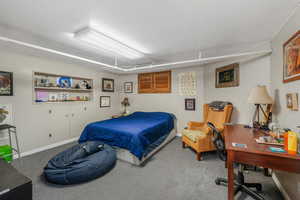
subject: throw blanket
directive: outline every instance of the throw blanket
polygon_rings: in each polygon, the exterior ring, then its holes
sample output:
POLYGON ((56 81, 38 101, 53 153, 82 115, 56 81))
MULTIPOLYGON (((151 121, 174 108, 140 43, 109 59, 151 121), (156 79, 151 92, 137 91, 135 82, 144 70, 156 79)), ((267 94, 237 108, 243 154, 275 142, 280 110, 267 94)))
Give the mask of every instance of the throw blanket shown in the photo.
POLYGON ((169 134, 174 127, 174 115, 168 113, 160 112, 136 112, 128 116, 96 122, 88 124, 83 131, 80 137, 79 142, 80 143, 87 141, 93 141, 97 140, 102 141, 108 145, 115 146, 129 150, 135 156, 141 160, 148 146, 149 146, 155 142, 163 136, 169 134))

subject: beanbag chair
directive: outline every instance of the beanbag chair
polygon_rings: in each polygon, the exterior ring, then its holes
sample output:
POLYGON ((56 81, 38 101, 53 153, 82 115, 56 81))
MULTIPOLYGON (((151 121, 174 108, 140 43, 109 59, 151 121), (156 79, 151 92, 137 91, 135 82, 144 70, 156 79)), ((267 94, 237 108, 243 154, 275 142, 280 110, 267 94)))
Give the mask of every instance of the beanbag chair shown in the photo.
POLYGON ((115 150, 111 146, 107 145, 102 142, 98 141, 89 141, 74 146, 60 153, 50 160, 44 169, 44 174, 46 179, 50 182, 63 185, 80 183, 95 179, 105 174, 111 170, 115 166, 117 158, 115 150))

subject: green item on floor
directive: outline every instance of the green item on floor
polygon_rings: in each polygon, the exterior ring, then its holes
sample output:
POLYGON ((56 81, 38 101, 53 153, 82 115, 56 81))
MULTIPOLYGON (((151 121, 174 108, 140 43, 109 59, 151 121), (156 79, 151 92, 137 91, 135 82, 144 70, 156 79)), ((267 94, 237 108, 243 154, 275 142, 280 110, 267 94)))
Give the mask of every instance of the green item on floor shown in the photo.
POLYGON ((5 146, 0 146, 0 158, 2 158, 7 162, 9 163, 10 162, 13 160, 12 147, 8 145, 3 145, 5 146))

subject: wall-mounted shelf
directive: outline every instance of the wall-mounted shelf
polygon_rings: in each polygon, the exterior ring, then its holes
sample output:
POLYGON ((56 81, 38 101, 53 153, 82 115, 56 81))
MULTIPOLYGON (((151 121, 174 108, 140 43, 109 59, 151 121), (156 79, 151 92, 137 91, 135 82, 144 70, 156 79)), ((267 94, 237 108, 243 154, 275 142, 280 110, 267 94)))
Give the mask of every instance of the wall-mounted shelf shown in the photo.
POLYGON ((46 103, 69 102, 85 102, 90 101, 93 97, 93 80, 88 78, 78 77, 66 75, 53 74, 41 72, 33 72, 33 101, 37 103, 46 103))
POLYGON ((60 91, 75 92, 93 92, 93 90, 91 89, 80 89, 70 88, 66 88, 50 87, 34 87, 35 90, 43 90, 56 91, 60 91))

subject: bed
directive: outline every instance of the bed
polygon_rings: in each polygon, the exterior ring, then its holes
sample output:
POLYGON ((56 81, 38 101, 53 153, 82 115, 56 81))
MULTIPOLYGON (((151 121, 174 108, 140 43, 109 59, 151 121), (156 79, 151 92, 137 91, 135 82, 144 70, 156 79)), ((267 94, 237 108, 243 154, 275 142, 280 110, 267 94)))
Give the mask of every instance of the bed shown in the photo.
POLYGON ((133 114, 123 117, 96 122, 88 124, 83 131, 79 139, 79 143, 90 141, 101 141, 116 148, 118 159, 131 163, 135 165, 140 165, 174 138, 177 132, 176 127, 176 119, 173 114, 162 112, 134 112, 133 114))

